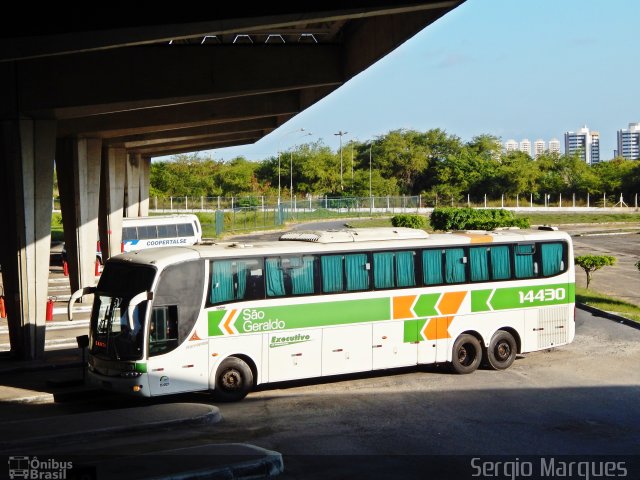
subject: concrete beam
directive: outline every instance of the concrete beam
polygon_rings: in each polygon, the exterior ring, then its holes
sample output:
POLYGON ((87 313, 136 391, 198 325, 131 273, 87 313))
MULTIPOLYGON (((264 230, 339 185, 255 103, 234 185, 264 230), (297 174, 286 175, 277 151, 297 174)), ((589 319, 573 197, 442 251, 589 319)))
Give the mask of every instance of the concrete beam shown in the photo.
POLYGON ((279 125, 277 119, 272 117, 263 118, 237 122, 232 122, 221 124, 207 125, 196 127, 171 129, 137 135, 130 135, 122 137, 110 138, 104 142, 109 145, 121 145, 129 149, 139 147, 149 146, 166 142, 186 140, 190 139, 216 136, 267 129, 276 129, 279 125))
MULTIPOLYGON (((197 14, 188 20, 189 10, 180 12, 178 16, 173 11, 165 19, 161 16, 151 20, 145 7, 141 6, 139 10, 128 8, 125 18, 118 12, 101 12, 100 21, 96 26, 95 18, 88 18, 78 21, 75 16, 65 22, 64 18, 57 16, 54 23, 49 22, 45 33, 39 32, 37 22, 10 23, 16 30, 14 37, 6 31, 4 36, 9 38, 0 40, 0 61, 40 57, 146 44, 156 42, 184 39, 196 36, 228 34, 261 31, 276 31, 301 25, 343 21, 353 18, 361 18, 428 9, 452 9, 463 1, 415 1, 395 2, 341 1, 338 7, 325 2, 319 7, 295 7, 295 12, 285 6, 269 4, 262 8, 253 5, 248 10, 245 5, 221 7, 216 6, 214 12, 203 12, 199 8, 197 14)), ((31 18, 26 14, 16 18, 31 18)), ((40 8, 38 13, 47 15, 40 8)))
POLYGON ((351 78, 386 55, 453 8, 463 2, 440 2, 442 7, 382 16, 361 20, 352 20, 343 31, 345 46, 344 56, 345 62, 344 66, 346 78, 351 78))
POLYGON ((131 152, 135 152, 140 154, 147 155, 165 150, 171 150, 184 147, 193 147, 192 151, 199 150, 201 145, 218 145, 214 148, 222 148, 234 143, 244 141, 251 143, 264 136, 266 131, 260 131, 242 132, 242 133, 191 139, 172 142, 166 142, 162 144, 155 144, 150 146, 140 147, 131 150, 131 152))
POLYGON ((132 135, 138 135, 179 128, 187 128, 267 118, 277 115, 293 115, 301 110, 300 92, 279 92, 265 95, 240 97, 214 101, 202 102, 110 114, 59 121, 59 135, 84 134, 95 134, 107 139, 132 135))
MULTIPOLYGON (((211 144, 206 144, 194 146, 190 145, 186 146, 160 150, 144 152, 145 154, 151 158, 163 156, 174 155, 214 149, 221 148, 220 144, 215 143, 211 144)), ((254 139, 254 141, 250 141, 242 140, 225 144, 224 147, 229 147, 254 143, 259 139, 254 139)))
POLYGON ((99 220, 99 231, 102 250, 103 261, 121 252, 122 230, 122 221, 124 210, 124 197, 125 175, 127 157, 125 148, 109 147, 102 147, 102 165, 100 187, 99 220))
POLYGON ((80 117, 215 99, 227 98, 249 94, 300 89, 305 87, 341 84, 344 80, 341 48, 337 45, 296 45, 207 46, 203 45, 173 47, 168 45, 143 47, 48 58, 20 62, 17 67, 20 103, 23 111, 53 114, 57 119, 80 117), (47 88, 42 88, 42 78, 47 78, 47 88))
POLYGON ((95 285, 95 262, 98 231, 99 195, 102 151, 100 139, 90 138, 59 138, 57 142, 56 161, 58 184, 61 200, 61 205, 70 278, 71 291, 95 285))
POLYGON ((2 230, 0 237, 0 257, 12 355, 25 360, 41 358, 44 352, 45 332, 45 314, 48 286, 48 277, 50 260, 51 202, 53 187, 53 171, 56 133, 55 122, 22 118, 13 120, 3 120, 0 124, 0 211, 0 223, 2 230))

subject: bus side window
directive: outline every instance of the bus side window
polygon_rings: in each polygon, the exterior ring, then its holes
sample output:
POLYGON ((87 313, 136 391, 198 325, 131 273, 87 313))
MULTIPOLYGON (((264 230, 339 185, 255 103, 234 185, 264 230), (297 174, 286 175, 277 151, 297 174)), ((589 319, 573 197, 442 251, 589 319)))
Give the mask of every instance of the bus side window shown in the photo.
POLYGON ((138 235, 136 227, 123 227, 122 232, 122 241, 132 240, 136 240, 138 239, 138 235))
POLYGON ((518 279, 535 278, 538 274, 537 263, 533 261, 536 251, 534 244, 516 244, 514 248, 515 250, 515 277, 518 279))
POLYGON ((264 298, 264 288, 262 263, 261 259, 250 258, 236 259, 214 261, 211 262, 211 290, 209 298, 209 304, 215 304, 237 300, 247 300, 264 298))
POLYGON ((168 306, 154 307, 152 311, 151 322, 149 328, 149 356, 153 356, 163 354, 173 350, 178 346, 177 305, 168 306))
POLYGON ((564 254, 563 243, 544 243, 540 245, 542 269, 542 276, 550 276, 558 274, 565 270, 564 254))
POLYGON ((414 262, 415 251, 396 251, 394 252, 382 252, 373 254, 374 274, 374 285, 376 289, 381 289, 401 287, 410 287, 416 285, 415 260, 414 262))
POLYGON ((464 253, 464 248, 447 248, 445 251, 445 277, 446 283, 462 283, 466 281, 466 267, 467 259, 464 253))
POLYGON ((183 224, 178 224, 177 227, 178 236, 194 236, 194 234, 193 225, 188 223, 181 223, 183 224))
POLYGON ((266 291, 268 297, 291 295, 307 295, 315 293, 315 257, 310 255, 303 256, 267 258, 266 262, 266 291))
POLYGON ((435 249, 431 250, 423 250, 422 255, 422 261, 423 281, 424 285, 436 285, 444 283, 443 280, 443 264, 442 260, 443 254, 443 250, 439 249, 435 249))
POLYGON ((158 225, 157 228, 158 234, 158 238, 175 238, 177 235, 177 228, 175 224, 170 224, 168 225, 158 225))
POLYGON ((483 246, 484 247, 474 247, 470 248, 470 276, 472 282, 485 281, 489 281, 489 271, 488 248, 483 246))

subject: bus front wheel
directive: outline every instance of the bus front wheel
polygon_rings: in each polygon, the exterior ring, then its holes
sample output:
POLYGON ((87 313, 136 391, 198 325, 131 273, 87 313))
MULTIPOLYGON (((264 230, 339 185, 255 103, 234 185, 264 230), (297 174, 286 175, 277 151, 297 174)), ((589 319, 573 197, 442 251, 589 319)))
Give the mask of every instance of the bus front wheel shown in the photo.
POLYGON ((217 370, 214 390, 213 395, 216 400, 226 402, 232 402, 242 400, 251 390, 253 386, 253 374, 249 366, 242 359, 235 357, 229 357, 222 362, 217 370))
POLYGON ((458 337, 454 343, 452 355, 452 367, 455 372, 459 374, 466 374, 474 372, 480 365, 482 358, 482 348, 477 338, 469 334, 463 334, 458 337))
POLYGON ((490 367, 495 370, 503 370, 511 366, 515 359, 517 352, 517 345, 513 336, 508 331, 500 330, 494 334, 487 350, 487 362, 490 367))

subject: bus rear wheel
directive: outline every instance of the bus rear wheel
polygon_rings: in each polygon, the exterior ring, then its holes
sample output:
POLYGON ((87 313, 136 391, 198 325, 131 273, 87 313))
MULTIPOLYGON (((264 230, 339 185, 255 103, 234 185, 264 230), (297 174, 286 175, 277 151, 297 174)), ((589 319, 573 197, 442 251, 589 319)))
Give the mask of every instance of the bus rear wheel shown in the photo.
POLYGON ((216 373, 215 387, 213 393, 214 400, 225 402, 233 402, 241 400, 250 392, 253 386, 253 374, 249 366, 242 359, 235 357, 229 357, 220 364, 216 373))
POLYGON ((497 370, 503 370, 511 366, 515 359, 517 352, 517 345, 513 336, 508 331, 500 330, 494 334, 487 350, 487 362, 490 368, 497 370))
POLYGON ((452 363, 452 367, 455 372, 459 374, 466 374, 474 372, 480 365, 482 358, 482 348, 477 338, 469 334, 463 334, 458 337, 455 342, 453 348, 452 363))

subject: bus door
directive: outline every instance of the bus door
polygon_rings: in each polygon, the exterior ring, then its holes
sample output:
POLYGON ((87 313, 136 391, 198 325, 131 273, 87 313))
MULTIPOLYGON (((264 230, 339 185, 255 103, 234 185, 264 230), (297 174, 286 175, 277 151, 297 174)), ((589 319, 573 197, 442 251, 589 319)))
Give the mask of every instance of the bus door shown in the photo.
POLYGON ((196 260, 173 265, 163 271, 157 287, 147 330, 148 340, 147 350, 148 354, 147 370, 151 395, 160 395, 185 391, 204 390, 208 389, 208 341, 205 321, 198 321, 199 317, 207 317, 205 312, 201 316, 204 290, 204 261, 196 260))

